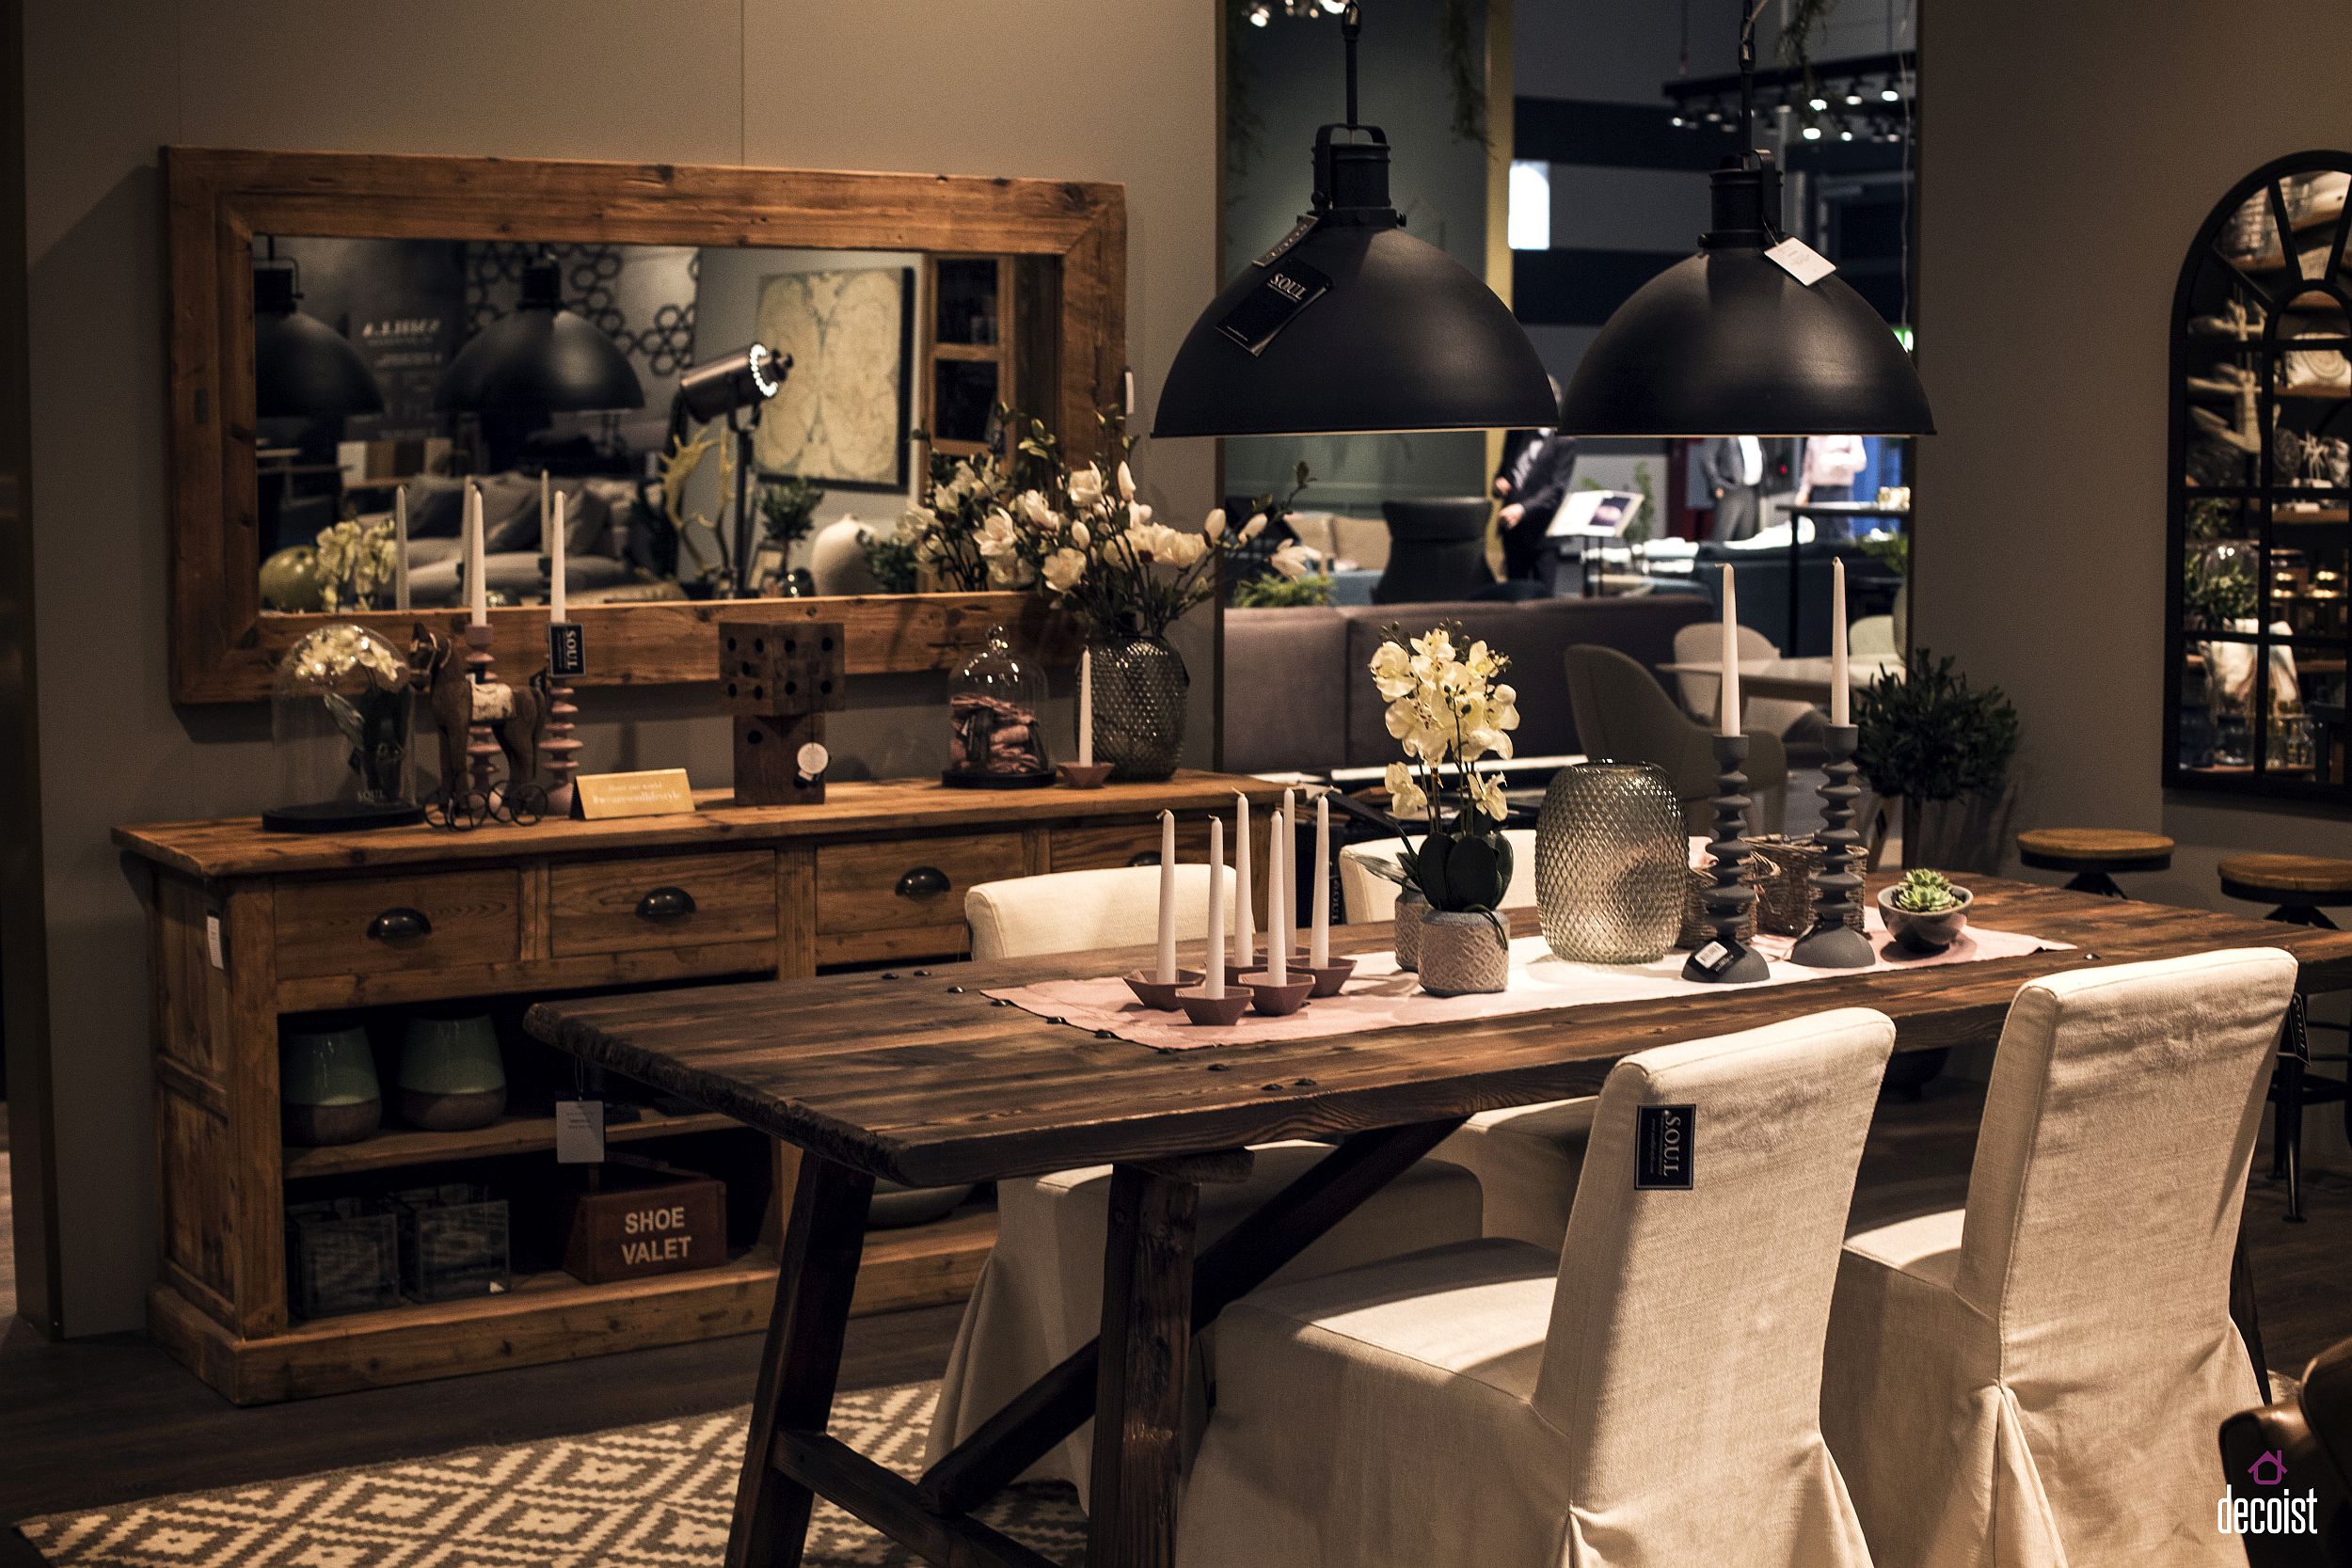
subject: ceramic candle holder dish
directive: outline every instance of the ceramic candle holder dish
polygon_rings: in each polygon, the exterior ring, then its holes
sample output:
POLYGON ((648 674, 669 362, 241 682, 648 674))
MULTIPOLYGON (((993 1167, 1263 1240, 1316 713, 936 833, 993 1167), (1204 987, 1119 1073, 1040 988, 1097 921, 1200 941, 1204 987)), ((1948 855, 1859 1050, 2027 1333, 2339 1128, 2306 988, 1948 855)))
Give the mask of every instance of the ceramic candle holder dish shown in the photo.
POLYGON ((1251 993, 1247 988, 1230 985, 1221 997, 1210 997, 1199 987, 1179 990, 1177 1001, 1193 1024, 1210 1026, 1230 1026, 1237 1022, 1253 1001, 1251 993))
POLYGON ((1311 996, 1321 999, 1338 994, 1356 969, 1356 959, 1333 956, 1326 965, 1318 967, 1303 964, 1297 966, 1300 973, 1310 975, 1315 984, 1311 996))
POLYGON ((1140 970, 1129 973, 1122 978, 1145 1007, 1162 1011, 1179 1010, 1178 993, 1183 990, 1198 986, 1204 977, 1203 971, 1179 968, 1175 983, 1162 984, 1156 980, 1152 971, 1140 970))
POLYGON ((1058 775, 1063 785, 1075 789, 1094 789, 1102 787, 1108 779, 1113 766, 1106 763, 1081 764, 1065 762, 1058 767, 1058 775))
POLYGON ((1253 971, 1243 977, 1242 984, 1252 996, 1254 1008, 1258 1013, 1268 1016, 1284 1016, 1296 1011, 1303 1006, 1313 990, 1315 982, 1312 974, 1295 971, 1283 982, 1277 984, 1268 971, 1253 971))

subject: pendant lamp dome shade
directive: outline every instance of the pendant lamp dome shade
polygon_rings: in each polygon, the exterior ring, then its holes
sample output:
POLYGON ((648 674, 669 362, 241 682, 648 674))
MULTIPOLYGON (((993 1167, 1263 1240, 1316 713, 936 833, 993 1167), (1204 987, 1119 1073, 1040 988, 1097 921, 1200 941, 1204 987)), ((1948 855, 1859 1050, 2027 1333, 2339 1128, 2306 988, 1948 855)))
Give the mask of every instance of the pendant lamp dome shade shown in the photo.
POLYGON ((1379 129, 1357 125, 1355 55, 1359 19, 1351 5, 1342 27, 1348 50, 1348 120, 1317 133, 1311 208, 1290 235, 1229 283, 1196 322, 1177 353, 1159 397, 1153 434, 1158 436, 1290 435, 1550 426, 1558 408, 1540 357, 1508 308, 1476 276, 1436 246, 1406 233, 1389 195, 1389 148, 1379 129))
POLYGON ((638 377, 616 344, 585 318, 562 307, 560 267, 553 259, 542 257, 526 265, 516 309, 490 324, 468 342, 445 371, 437 399, 443 407, 483 413, 530 413, 596 411, 644 406, 644 392, 638 377))
POLYGON ((272 261, 257 263, 254 278, 254 345, 256 416, 262 419, 340 417, 382 412, 385 403, 375 379, 351 341, 325 323, 295 309, 301 296, 293 262, 272 261))
POLYGON ((1586 350, 1562 401, 1560 430, 1575 436, 1675 437, 1832 435, 1911 436, 1934 433, 1927 396, 1908 356, 1879 313, 1835 272, 1805 284, 1765 252, 1778 240, 1779 172, 1748 163, 1714 172, 1714 223, 1699 252, 1648 281, 1613 313, 1586 350))

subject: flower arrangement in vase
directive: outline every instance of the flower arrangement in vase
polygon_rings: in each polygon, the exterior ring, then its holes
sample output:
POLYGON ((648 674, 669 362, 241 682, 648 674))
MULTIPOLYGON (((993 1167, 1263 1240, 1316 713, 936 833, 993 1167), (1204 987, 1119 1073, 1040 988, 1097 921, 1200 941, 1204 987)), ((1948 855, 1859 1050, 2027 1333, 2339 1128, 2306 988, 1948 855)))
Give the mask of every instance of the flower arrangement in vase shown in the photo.
POLYGON ((1457 652, 1454 626, 1440 625, 1421 637, 1407 638, 1391 626, 1368 668, 1387 706, 1385 723, 1405 754, 1385 770, 1392 812, 1402 822, 1419 816, 1425 824, 1417 847, 1410 833, 1393 872, 1374 863, 1372 869, 1420 894, 1420 916, 1418 970, 1424 989, 1441 994, 1502 990, 1508 976, 1508 934, 1497 911, 1513 879, 1513 849, 1502 828, 1508 810, 1501 777, 1477 772, 1473 765, 1488 756, 1509 760, 1518 719, 1514 688, 1499 679, 1510 661, 1478 640, 1457 652))

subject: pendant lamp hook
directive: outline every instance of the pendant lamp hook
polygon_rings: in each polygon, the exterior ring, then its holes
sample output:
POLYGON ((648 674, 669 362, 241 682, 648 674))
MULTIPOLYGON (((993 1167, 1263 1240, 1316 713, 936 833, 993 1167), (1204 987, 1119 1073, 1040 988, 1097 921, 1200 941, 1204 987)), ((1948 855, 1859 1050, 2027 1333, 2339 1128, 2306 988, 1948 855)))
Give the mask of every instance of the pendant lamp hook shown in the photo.
POLYGON ((1360 11, 1356 0, 1350 0, 1342 17, 1341 31, 1344 47, 1345 68, 1345 124, 1352 131, 1359 127, 1359 92, 1358 46, 1361 29, 1360 11))

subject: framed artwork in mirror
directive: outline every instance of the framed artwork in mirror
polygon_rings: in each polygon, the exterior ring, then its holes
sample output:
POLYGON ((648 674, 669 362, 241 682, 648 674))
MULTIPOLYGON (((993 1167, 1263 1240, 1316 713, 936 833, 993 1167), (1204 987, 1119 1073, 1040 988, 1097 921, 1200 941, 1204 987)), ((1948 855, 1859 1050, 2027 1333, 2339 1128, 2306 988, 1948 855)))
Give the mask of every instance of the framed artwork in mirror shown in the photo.
POLYGON ((938 257, 981 261, 1022 322, 999 355, 1004 384, 1084 452, 1124 367, 1124 198, 1119 186, 1058 182, 595 163, 166 149, 171 307, 173 698, 187 703, 262 697, 278 657, 327 614, 452 631, 479 587, 502 660, 528 665, 562 578, 567 616, 584 628, 591 685, 703 681, 716 616, 840 621, 852 673, 952 668, 999 621, 1030 622, 1045 657, 1064 657, 1070 641, 1026 598, 989 593, 756 597, 762 588, 807 595, 812 531, 888 533, 926 466, 917 431, 970 413, 930 376, 938 257), (480 585, 464 521, 471 495, 481 496, 480 585))

